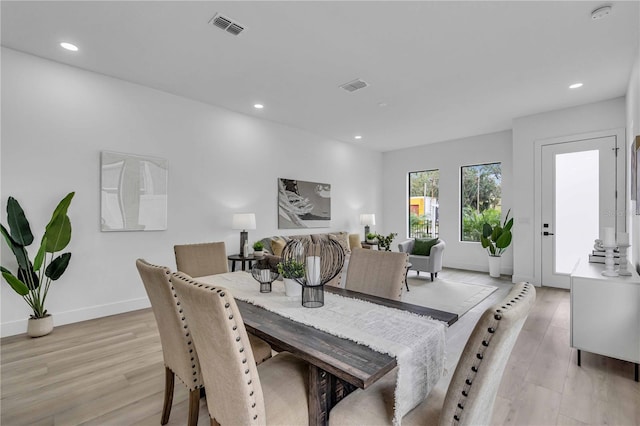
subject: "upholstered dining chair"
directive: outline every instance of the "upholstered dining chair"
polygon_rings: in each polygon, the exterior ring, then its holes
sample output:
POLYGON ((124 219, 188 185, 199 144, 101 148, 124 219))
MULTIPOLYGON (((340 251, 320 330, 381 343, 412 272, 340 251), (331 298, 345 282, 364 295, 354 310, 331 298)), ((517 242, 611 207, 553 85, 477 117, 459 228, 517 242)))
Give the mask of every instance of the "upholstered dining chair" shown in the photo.
POLYGON ((351 254, 345 282, 345 288, 347 289, 394 300, 400 300, 401 296, 402 288, 405 282, 408 257, 409 256, 405 253, 371 250, 354 250, 351 254))
MULTIPOLYGON (((178 271, 193 277, 197 277, 220 274, 229 272, 226 251, 226 247, 224 242, 212 242, 205 243, 174 245, 174 250, 177 268, 178 271)), ((255 336, 250 335, 250 340, 256 361, 260 363, 272 356, 272 348, 267 342, 255 336)))
MULTIPOLYGON (((494 403, 503 372, 519 333, 536 299, 536 292, 533 285, 526 283, 517 283, 504 300, 485 311, 476 325, 469 338, 454 372, 446 393, 435 388, 423 402, 402 418, 402 425, 490 425, 494 403)), ((365 391, 357 390, 338 403, 330 413, 329 423, 333 426, 352 425, 388 425, 392 424, 396 375, 394 370, 365 391)))
POLYGON ((186 385, 189 391, 189 403, 188 426, 196 426, 198 421, 200 390, 203 386, 203 382, 198 358, 184 313, 170 280, 170 268, 151 264, 142 259, 137 259, 136 265, 151 303, 160 336, 165 366, 165 381, 164 402, 161 420, 162 425, 167 424, 171 410, 173 397, 175 374, 186 385))
POLYGON ((241 314, 231 293, 226 288, 207 285, 178 272, 172 275, 171 281, 183 305, 189 319, 194 341, 201 360, 203 378, 207 392, 207 398, 215 403, 207 405, 212 425, 308 425, 308 367, 305 362, 286 352, 282 352, 257 366, 251 348, 241 314))
POLYGON ((177 270, 193 277, 198 277, 229 272, 228 265, 225 242, 211 242, 209 243, 188 244, 180 245, 174 245, 174 250, 176 262, 177 270))

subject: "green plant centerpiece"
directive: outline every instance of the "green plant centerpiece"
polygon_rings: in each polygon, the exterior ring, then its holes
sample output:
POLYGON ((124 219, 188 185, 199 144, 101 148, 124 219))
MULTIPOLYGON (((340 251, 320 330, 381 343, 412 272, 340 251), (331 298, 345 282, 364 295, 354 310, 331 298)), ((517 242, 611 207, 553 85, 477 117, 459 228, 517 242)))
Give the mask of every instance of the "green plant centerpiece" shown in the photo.
POLYGON ((512 241, 512 235, 511 231, 513 224, 513 218, 509 218, 510 210, 509 210, 505 218, 502 226, 498 225, 493 227, 488 223, 484 223, 481 239, 482 248, 486 248, 490 256, 501 256, 511 243, 512 241))
POLYGON ((366 236, 366 242, 370 243, 374 243, 377 241, 376 238, 376 234, 372 233, 367 233, 366 236))
POLYGON ((374 238, 378 240, 378 245, 380 250, 384 249, 384 251, 391 251, 391 244, 393 240, 397 235, 397 233, 390 233, 388 236, 384 236, 380 234, 376 234, 374 238))
POLYGON ((300 279, 305 277, 306 269, 304 263, 293 260, 288 260, 277 264, 278 272, 282 275, 284 283, 286 296, 293 297, 297 297, 302 295, 302 286, 296 279, 300 279))
POLYGON ((62 199, 55 209, 41 239, 39 248, 32 261, 26 247, 30 246, 34 240, 30 225, 22 208, 15 198, 9 196, 7 204, 7 214, 8 230, 4 225, 0 225, 1 232, 7 244, 15 256, 18 267, 15 275, 4 266, 0 266, 3 277, 13 290, 25 300, 32 310, 31 319, 40 319, 50 316, 45 308, 45 302, 51 283, 59 279, 66 270, 71 258, 71 253, 62 253, 56 257, 56 253, 61 251, 69 244, 71 237, 71 224, 67 212, 75 192, 71 192, 62 199))
POLYGON ((290 261, 281 262, 277 264, 278 271, 285 279, 305 278, 305 266, 302 262, 298 262, 294 260, 288 260, 290 261))

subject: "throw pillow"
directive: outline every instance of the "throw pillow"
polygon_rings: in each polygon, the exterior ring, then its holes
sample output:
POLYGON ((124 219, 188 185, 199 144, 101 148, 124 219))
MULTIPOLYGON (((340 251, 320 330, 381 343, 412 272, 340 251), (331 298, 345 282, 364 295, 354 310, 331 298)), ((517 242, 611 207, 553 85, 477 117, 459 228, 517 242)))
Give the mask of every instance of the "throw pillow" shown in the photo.
POLYGON ((277 237, 271 239, 271 246, 273 255, 278 256, 282 256, 282 252, 286 244, 286 242, 284 239, 277 237))
POLYGON ((328 234, 328 238, 337 242, 340 244, 346 254, 350 253, 351 252, 349 243, 348 234, 349 233, 344 232, 340 232, 338 233, 332 233, 328 234))
POLYGON ((439 239, 416 239, 413 249, 411 253, 413 255, 429 256, 432 247, 439 242, 439 239))

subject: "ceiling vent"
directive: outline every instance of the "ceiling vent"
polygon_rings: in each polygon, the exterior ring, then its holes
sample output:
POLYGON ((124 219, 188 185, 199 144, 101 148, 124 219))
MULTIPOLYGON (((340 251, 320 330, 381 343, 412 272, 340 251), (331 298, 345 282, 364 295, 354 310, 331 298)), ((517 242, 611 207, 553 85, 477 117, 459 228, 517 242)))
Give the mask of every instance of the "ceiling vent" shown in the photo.
POLYGON ((357 79, 341 85, 340 86, 341 88, 349 92, 353 92, 363 88, 367 87, 369 84, 364 81, 360 79, 357 79))
POLYGON ((245 27, 230 19, 219 14, 217 14, 208 22, 211 24, 231 34, 236 36, 245 30, 245 27))

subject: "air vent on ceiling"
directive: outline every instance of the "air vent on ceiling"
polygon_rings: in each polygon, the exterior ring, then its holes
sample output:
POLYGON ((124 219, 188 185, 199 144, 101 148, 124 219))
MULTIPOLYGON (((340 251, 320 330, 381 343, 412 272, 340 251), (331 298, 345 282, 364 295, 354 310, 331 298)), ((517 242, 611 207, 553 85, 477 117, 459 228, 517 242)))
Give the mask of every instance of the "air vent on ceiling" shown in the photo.
POLYGON ((341 88, 349 92, 353 92, 360 89, 367 87, 368 85, 369 84, 364 81, 359 79, 357 79, 341 85, 340 86, 341 88))
POLYGON ((245 30, 245 27, 234 21, 229 18, 223 16, 217 13, 209 22, 211 24, 233 35, 238 35, 245 30))

